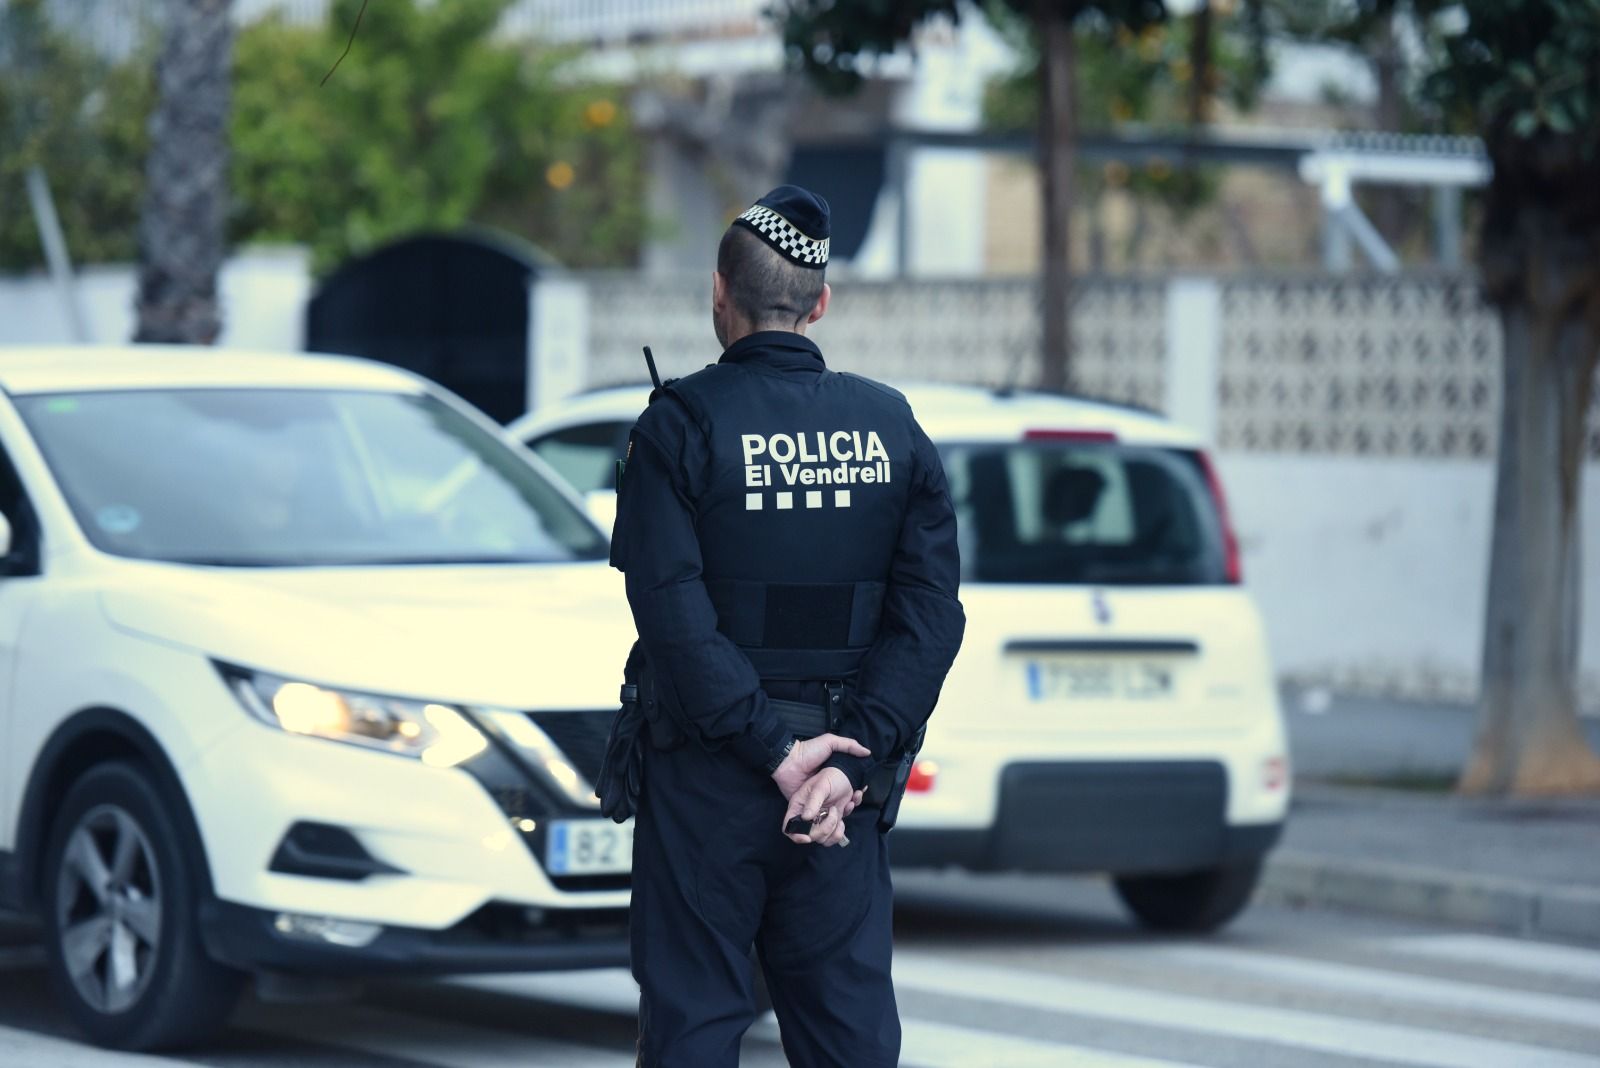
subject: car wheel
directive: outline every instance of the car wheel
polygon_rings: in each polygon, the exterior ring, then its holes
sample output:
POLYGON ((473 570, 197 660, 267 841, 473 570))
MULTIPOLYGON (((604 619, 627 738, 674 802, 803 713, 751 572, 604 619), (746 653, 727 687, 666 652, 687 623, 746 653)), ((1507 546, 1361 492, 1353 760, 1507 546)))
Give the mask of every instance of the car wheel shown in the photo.
POLYGON ((200 877, 150 776, 131 764, 116 762, 95 766, 70 788, 51 829, 45 859, 42 903, 51 981, 76 1023, 96 1044, 135 1051, 196 1044, 213 1034, 230 1012, 242 987, 242 975, 209 959, 201 946, 197 923, 200 877))
POLYGON ((1216 930, 1234 919, 1248 903, 1260 878, 1261 861, 1251 862, 1174 875, 1149 875, 1117 877, 1113 880, 1117 896, 1144 927, 1162 931, 1205 932, 1216 930))

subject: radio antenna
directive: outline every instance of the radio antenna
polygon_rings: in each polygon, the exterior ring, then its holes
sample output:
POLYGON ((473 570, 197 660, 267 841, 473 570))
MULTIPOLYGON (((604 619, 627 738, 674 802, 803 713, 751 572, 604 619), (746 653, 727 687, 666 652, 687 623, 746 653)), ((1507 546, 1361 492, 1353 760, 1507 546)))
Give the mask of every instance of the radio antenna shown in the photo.
POLYGON ((650 346, 643 346, 643 352, 654 389, 660 389, 662 384, 650 346))

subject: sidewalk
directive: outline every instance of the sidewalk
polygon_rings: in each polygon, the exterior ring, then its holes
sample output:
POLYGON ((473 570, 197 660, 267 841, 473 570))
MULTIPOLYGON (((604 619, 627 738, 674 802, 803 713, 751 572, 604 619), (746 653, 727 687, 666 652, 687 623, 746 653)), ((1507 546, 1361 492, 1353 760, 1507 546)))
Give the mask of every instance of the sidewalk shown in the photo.
POLYGON ((1263 898, 1284 903, 1336 907, 1484 927, 1523 934, 1600 943, 1600 800, 1541 799, 1493 801, 1405 791, 1299 782, 1283 842, 1269 860, 1261 891, 1263 898))

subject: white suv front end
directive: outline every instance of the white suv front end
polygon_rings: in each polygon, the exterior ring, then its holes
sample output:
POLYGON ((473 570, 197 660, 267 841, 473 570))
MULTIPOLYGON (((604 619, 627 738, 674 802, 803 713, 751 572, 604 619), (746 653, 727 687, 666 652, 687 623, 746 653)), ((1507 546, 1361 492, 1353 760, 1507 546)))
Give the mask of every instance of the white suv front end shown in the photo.
POLYGON ((605 565, 606 541, 572 496, 461 402, 405 374, 360 361, 134 349, 0 353, 0 732, 0 906, 28 908, 44 920, 53 979, 79 1024, 100 1043, 144 1049, 195 1040, 223 1017, 245 972, 283 976, 590 967, 625 963, 630 830, 600 819, 592 791, 632 630, 618 576, 605 565))

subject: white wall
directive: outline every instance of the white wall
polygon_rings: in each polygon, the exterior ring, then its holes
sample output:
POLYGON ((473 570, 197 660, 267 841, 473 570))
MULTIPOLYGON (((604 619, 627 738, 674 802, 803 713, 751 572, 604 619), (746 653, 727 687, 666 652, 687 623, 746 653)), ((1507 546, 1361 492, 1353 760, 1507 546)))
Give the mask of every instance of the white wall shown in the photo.
MULTIPOLYGON (((219 279, 224 325, 218 344, 269 351, 294 351, 303 347, 305 306, 312 289, 308 255, 299 248, 245 250, 225 263, 219 279)), ((77 343, 58 291, 47 274, 0 278, 0 345, 77 343)), ((135 325, 136 269, 131 264, 88 268, 79 272, 75 283, 89 336, 87 342, 117 345, 131 340, 135 325)))
MULTIPOLYGON (((1217 458, 1243 549, 1245 578, 1264 614, 1279 674, 1300 681, 1324 683, 1345 691, 1469 700, 1476 694, 1487 581, 1494 480, 1491 461, 1222 453, 1217 458)), ((1600 465, 1590 463, 1583 486, 1581 690, 1587 710, 1600 713, 1600 465)))

